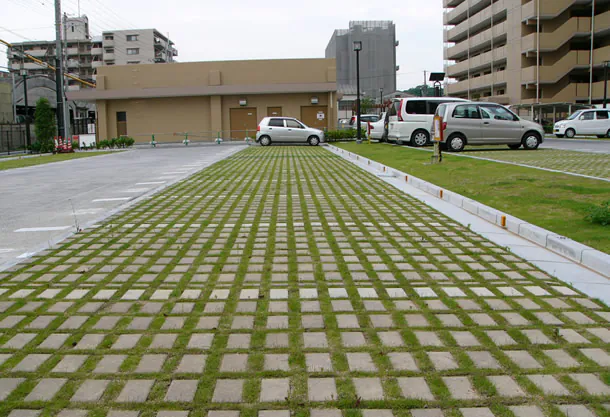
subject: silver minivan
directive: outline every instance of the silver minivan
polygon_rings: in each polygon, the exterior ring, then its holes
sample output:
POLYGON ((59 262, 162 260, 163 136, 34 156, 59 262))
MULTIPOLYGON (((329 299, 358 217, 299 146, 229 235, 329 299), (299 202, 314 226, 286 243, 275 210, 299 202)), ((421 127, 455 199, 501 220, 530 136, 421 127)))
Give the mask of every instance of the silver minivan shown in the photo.
MULTIPOLYGON (((505 144, 511 149, 519 149, 522 145, 525 149, 532 150, 537 149, 544 139, 544 130, 542 126, 536 123, 522 119, 504 106, 493 103, 466 102, 468 103, 446 103, 438 106, 436 115, 442 117, 441 129, 443 134, 442 139, 442 146, 450 151, 458 152, 463 150, 466 145, 494 145, 505 144)), ((433 138, 435 126, 433 124, 432 131, 433 138)))

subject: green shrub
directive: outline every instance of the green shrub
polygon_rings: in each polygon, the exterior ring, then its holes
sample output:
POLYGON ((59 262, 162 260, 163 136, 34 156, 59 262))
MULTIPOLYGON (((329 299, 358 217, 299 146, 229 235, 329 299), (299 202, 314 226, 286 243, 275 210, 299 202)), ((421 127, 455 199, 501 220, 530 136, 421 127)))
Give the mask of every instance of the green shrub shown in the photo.
POLYGON ((606 226, 610 225, 610 199, 599 206, 594 206, 589 208, 585 219, 591 223, 606 226))
POLYGON ((356 137, 357 133, 355 129, 347 129, 343 130, 334 130, 325 132, 325 137, 327 142, 333 142, 341 140, 352 139, 356 137))
POLYGON ((44 97, 37 100, 35 115, 34 128, 37 140, 40 146, 38 151, 42 153, 52 152, 55 150, 54 137, 56 133, 56 123, 55 114, 48 100, 44 97))
POLYGON ((98 149, 105 149, 110 147, 110 142, 107 140, 100 140, 98 144, 98 149))
POLYGON ((109 147, 112 149, 116 148, 118 143, 117 140, 117 138, 112 138, 109 142, 109 147))
POLYGON ((135 139, 134 139, 131 137, 125 136, 121 138, 125 139, 124 140, 125 147, 132 147, 135 143, 135 139))
POLYGON ((554 126, 552 125, 545 125, 543 126, 545 133, 550 134, 554 133, 553 132, 554 126))

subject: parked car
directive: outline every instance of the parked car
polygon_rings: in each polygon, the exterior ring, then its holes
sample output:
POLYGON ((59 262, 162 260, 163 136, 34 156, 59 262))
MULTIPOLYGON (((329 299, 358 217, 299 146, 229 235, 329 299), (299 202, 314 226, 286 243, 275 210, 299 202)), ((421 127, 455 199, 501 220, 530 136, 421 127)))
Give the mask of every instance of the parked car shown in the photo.
POLYGON ((420 97, 416 98, 406 98, 394 99, 389 108, 388 113, 388 128, 387 137, 389 142, 394 142, 400 144, 406 143, 412 146, 420 147, 430 143, 430 130, 432 125, 433 117, 437 108, 441 103, 456 102, 465 102, 466 100, 456 98, 442 97, 420 97))
MULTIPOLYGON (((448 103, 439 105, 436 111, 436 115, 441 117, 442 139, 441 143, 446 150, 457 152, 462 151, 466 145, 491 145, 506 144, 511 149, 519 149, 522 145, 525 149, 532 150, 537 149, 544 139, 544 130, 542 126, 536 123, 522 119, 504 106, 491 103, 459 102, 457 103, 448 103)), ((434 138, 435 127, 432 126, 432 134, 434 138)))
POLYGON ((263 146, 270 146, 273 142, 300 143, 308 143, 313 146, 317 146, 319 143, 324 142, 324 132, 318 129, 310 128, 295 118, 283 117, 264 117, 257 127, 256 141, 263 146))
POLYGON ((555 123, 554 128, 554 133, 556 137, 560 138, 565 137, 572 138, 577 135, 595 135, 599 138, 610 137, 610 111, 605 109, 592 109, 590 110, 580 110, 574 113, 565 120, 555 123))
MULTIPOLYGON (((361 127, 363 122, 365 125, 366 123, 371 122, 376 122, 378 121, 380 116, 376 114, 361 114, 360 118, 361 120, 361 127)), ((356 128, 356 122, 357 116, 352 116, 352 117, 349 124, 354 128, 356 128)))
POLYGON ((385 131, 385 126, 386 112, 384 112, 379 116, 379 120, 375 122, 371 122, 370 125, 371 129, 371 133, 370 134, 372 139, 383 140, 384 135, 385 131))

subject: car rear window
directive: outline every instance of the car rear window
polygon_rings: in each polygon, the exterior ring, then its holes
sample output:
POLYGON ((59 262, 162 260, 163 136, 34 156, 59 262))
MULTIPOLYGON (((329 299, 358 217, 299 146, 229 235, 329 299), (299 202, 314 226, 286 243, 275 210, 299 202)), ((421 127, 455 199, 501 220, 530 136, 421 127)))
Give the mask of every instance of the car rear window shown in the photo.
POLYGON ((609 119, 609 112, 607 111, 597 111, 597 119, 600 120, 605 120, 609 119))
POLYGON ((408 101, 407 102, 406 109, 406 113, 409 114, 428 114, 427 111, 427 102, 422 100, 410 100, 408 101))
POLYGON ((268 125, 274 127, 284 127, 283 120, 284 119, 279 119, 271 118, 268 125))

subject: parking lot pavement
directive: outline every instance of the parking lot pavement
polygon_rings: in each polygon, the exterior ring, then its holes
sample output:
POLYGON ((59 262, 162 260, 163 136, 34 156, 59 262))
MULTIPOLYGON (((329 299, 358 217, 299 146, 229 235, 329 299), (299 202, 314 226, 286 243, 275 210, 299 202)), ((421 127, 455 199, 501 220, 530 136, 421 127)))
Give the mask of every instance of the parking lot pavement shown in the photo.
POLYGON ((171 148, 141 149, 113 154, 10 170, 0 171, 0 270, 28 255, 44 248, 92 222, 105 217, 114 210, 170 184, 243 148, 243 146, 222 145, 191 148, 171 148))
POLYGON ((610 390, 607 379, 610 309, 552 278, 510 252, 323 149, 307 147, 255 147, 236 154, 112 218, 99 227, 73 236, 58 248, 44 252, 0 276, 0 415, 35 416, 40 409, 63 415, 219 417, 345 416, 349 415, 401 417, 605 416, 610 390))
POLYGON ((501 149, 488 149, 472 147, 457 155, 490 159, 498 161, 509 162, 534 167, 554 170, 610 180, 610 154, 598 153, 589 153, 555 149, 539 149, 535 151, 528 151, 521 149, 517 151, 501 149))
POLYGON ((550 136, 552 137, 547 136, 540 147, 543 149, 553 149, 570 150, 574 151, 595 153, 610 154, 610 140, 578 139, 560 139, 550 136))

